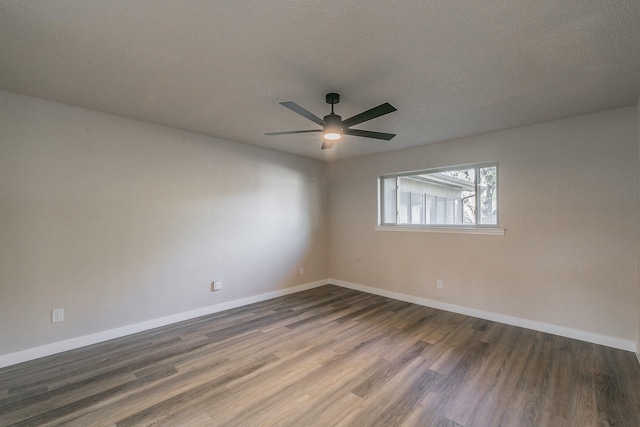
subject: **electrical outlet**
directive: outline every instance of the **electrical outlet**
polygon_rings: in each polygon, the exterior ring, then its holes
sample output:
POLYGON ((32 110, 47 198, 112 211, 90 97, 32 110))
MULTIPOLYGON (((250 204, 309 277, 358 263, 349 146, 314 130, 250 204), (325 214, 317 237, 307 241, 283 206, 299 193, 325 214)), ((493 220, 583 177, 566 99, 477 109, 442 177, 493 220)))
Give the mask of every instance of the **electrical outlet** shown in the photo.
POLYGON ((304 273, 304 267, 300 267, 299 270, 299 275, 303 275, 304 273))
POLYGON ((437 289, 443 289, 443 281, 441 280, 437 280, 437 289))
POLYGON ((64 309, 60 308, 62 309, 53 309, 51 313, 51 322, 54 323, 60 322, 64 321, 64 309))

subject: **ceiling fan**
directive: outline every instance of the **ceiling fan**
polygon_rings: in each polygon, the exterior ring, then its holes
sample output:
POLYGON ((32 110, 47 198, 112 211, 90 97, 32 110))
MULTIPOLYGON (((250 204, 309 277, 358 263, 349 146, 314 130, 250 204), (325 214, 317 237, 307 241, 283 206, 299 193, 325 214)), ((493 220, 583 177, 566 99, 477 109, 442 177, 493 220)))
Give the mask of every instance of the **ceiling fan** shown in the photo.
POLYGON ((339 139, 344 135, 364 137, 389 141, 397 135, 393 134, 355 129, 350 128, 365 121, 367 121, 398 110, 389 103, 385 103, 366 111, 344 120, 343 121, 341 116, 334 113, 334 105, 340 102, 340 95, 336 93, 328 93, 326 96, 326 102, 331 105, 331 113, 322 119, 293 102, 280 102, 280 104, 321 126, 322 129, 275 132, 264 133, 268 136, 317 132, 322 132, 324 139, 321 149, 327 149, 332 147, 334 141, 339 139))

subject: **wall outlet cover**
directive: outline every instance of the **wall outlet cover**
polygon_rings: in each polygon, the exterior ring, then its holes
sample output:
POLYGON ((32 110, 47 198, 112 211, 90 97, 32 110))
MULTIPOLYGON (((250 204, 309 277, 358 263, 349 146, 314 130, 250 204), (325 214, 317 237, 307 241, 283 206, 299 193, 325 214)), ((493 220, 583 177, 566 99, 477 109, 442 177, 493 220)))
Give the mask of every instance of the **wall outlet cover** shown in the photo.
POLYGON ((51 322, 54 323, 60 322, 64 321, 64 309, 53 309, 51 313, 51 322))

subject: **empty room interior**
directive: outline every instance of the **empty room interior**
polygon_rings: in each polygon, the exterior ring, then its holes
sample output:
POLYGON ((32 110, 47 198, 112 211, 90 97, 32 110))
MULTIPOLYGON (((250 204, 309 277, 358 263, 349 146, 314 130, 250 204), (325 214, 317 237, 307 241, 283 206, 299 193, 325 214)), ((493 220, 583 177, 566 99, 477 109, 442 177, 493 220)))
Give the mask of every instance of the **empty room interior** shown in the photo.
POLYGON ((0 0, 0 426, 564 426, 640 426, 640 1, 615 0, 443 2, 285 1, 171 1, 0 0))

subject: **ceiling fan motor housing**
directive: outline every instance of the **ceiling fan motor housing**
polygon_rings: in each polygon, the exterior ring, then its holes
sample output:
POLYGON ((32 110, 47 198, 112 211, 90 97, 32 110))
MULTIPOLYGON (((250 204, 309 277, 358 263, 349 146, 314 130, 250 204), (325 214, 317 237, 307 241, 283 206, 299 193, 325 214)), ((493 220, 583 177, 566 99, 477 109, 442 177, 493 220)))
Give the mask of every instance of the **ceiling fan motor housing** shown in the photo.
POLYGON ((338 126, 341 130, 342 128, 342 117, 339 115, 332 113, 323 117, 323 119, 325 126, 334 126, 332 127, 338 126))

